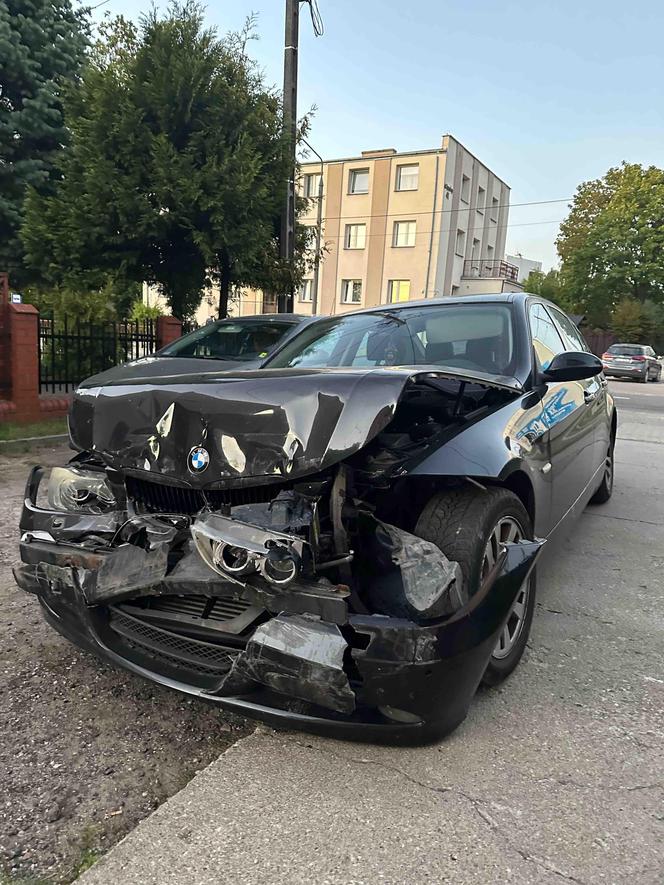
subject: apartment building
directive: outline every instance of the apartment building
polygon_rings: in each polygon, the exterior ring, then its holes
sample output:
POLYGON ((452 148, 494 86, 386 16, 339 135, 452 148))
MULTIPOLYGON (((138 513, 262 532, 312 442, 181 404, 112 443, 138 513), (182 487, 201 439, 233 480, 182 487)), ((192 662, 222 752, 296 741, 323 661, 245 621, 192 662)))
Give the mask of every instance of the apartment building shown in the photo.
MULTIPOLYGON (((439 149, 400 153, 393 149, 366 151, 356 157, 323 162, 322 241, 326 249, 320 264, 316 313, 336 314, 362 307, 414 299, 520 290, 519 269, 504 258, 511 188, 449 134, 444 136, 439 149)), ((312 239, 317 222, 320 162, 302 163, 299 185, 302 194, 310 199, 307 212, 299 221, 312 228, 312 239)), ((277 295, 246 289, 235 293, 229 311, 234 316, 277 311, 277 295)), ((313 261, 295 298, 294 311, 306 314, 313 313, 314 287, 313 261)), ((198 325, 217 315, 218 290, 212 286, 195 315, 198 325)), ((146 288, 144 301, 159 304, 164 302, 154 290, 146 288)))
MULTIPOLYGON (((504 259, 510 188, 453 137, 446 134, 439 149, 400 153, 393 149, 366 151, 358 157, 328 161, 323 164, 323 214, 322 239, 326 250, 320 265, 317 308, 319 314, 335 314, 353 309, 404 300, 519 289, 516 272, 504 259)), ((300 184, 303 195, 311 199, 302 223, 316 226, 320 163, 303 163, 300 184)), ((295 298, 295 311, 311 313, 313 298, 313 266, 295 298)))

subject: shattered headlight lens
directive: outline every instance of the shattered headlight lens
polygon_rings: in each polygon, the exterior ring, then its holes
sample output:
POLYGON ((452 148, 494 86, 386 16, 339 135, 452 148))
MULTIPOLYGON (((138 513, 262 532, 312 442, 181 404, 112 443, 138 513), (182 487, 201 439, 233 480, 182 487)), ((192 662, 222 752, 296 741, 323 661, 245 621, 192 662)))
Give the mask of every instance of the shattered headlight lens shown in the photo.
POLYGON ((51 470, 48 486, 48 504, 53 509, 77 512, 102 513, 115 508, 117 504, 106 478, 104 474, 98 472, 86 471, 75 468, 61 467, 56 467, 51 470))

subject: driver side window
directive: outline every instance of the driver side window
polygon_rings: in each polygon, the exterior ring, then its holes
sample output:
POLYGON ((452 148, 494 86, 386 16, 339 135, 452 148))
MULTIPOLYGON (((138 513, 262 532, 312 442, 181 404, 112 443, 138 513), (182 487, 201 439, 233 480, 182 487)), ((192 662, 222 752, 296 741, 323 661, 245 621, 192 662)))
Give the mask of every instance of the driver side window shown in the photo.
POLYGON ((532 303, 529 309, 529 318, 532 341, 541 369, 545 370, 556 355, 565 351, 566 348, 551 317, 542 304, 532 303))

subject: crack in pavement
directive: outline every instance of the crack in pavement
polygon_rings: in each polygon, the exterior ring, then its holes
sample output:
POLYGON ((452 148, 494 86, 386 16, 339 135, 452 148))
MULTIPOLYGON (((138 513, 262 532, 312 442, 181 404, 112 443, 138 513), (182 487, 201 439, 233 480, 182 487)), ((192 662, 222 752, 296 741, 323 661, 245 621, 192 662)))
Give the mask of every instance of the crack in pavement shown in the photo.
POLYGON ((569 786, 581 789, 594 789, 611 791, 620 793, 631 792, 654 789, 664 789, 664 783, 657 782, 646 784, 641 784, 625 787, 618 786, 610 784, 594 783, 588 784, 580 782, 570 778, 560 778, 552 776, 537 778, 535 782, 540 783, 548 783, 552 782, 564 787, 569 786))
POLYGON ((590 517, 629 522, 634 523, 650 525, 655 527, 664 528, 664 523, 645 520, 627 517, 623 517, 614 515, 601 514, 586 510, 584 513, 584 517, 590 517))
POLYGON ((450 794, 458 796, 466 800, 477 815, 505 844, 508 848, 515 852, 524 860, 547 872, 552 873, 568 881, 574 882, 578 885, 586 885, 581 879, 559 868, 547 859, 531 853, 515 844, 504 832, 496 821, 482 806, 485 802, 473 796, 456 786, 439 786, 421 781, 395 765, 378 760, 348 757, 329 749, 302 742, 296 739, 290 741, 298 746, 328 755, 347 764, 371 765, 399 775, 411 783, 428 791, 438 794, 450 794))

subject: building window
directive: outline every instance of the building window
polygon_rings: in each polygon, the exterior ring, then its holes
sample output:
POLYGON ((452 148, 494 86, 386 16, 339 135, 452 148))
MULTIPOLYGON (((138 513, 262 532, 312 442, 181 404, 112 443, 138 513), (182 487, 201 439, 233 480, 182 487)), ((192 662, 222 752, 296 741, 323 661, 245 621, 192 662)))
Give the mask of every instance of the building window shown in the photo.
POLYGON ((487 245, 487 256, 486 260, 485 265, 488 269, 493 270, 494 251, 494 247, 490 245, 487 245))
POLYGON ((454 297, 458 295, 459 290, 459 286, 457 285, 452 285, 451 288, 451 296, 454 297))
POLYGON ((366 224, 349 224, 345 226, 345 249, 364 249, 366 244, 366 224))
POLYGON ((369 190, 369 168, 363 169, 354 169, 349 172, 349 194, 367 194, 369 190))
POLYGON ((477 203, 476 207, 477 211, 483 214, 485 208, 486 198, 486 193, 485 189, 480 186, 478 189, 477 203))
POLYGON ((411 247, 415 246, 416 230, 416 221, 398 221, 394 223, 393 234, 393 241, 392 245, 395 247, 411 247))
POLYGON ((263 313, 277 313, 278 306, 277 297, 276 293, 266 293, 266 291, 263 295, 263 313))
POLYGON ((469 203, 470 194, 470 177, 462 174, 461 191, 460 197, 463 202, 469 203))
POLYGON ((412 165, 401 165, 397 167, 396 191, 414 191, 418 189, 419 181, 419 165, 414 164, 412 165))
POLYGON ((299 290, 299 302, 312 302, 312 279, 306 279, 302 281, 299 290))
POLYGON ((455 253, 462 257, 465 255, 465 239, 466 233, 462 230, 458 229, 456 234, 455 253))
POLYGON ((410 296, 410 280, 390 280, 388 284, 388 303, 394 303, 404 301, 408 301, 410 296))
POLYGON ((497 197, 492 197, 491 217, 491 221, 497 222, 499 201, 497 197))
POLYGON ((304 174, 303 193, 305 198, 313 198, 318 197, 319 188, 319 184, 321 177, 320 173, 304 174))
POLYGON ((341 299, 342 303, 349 304, 360 304, 362 299, 362 280, 342 280, 341 299))
POLYGON ((473 262, 478 262, 480 257, 480 248, 481 244, 479 239, 473 239, 472 245, 472 249, 471 258, 473 262))

